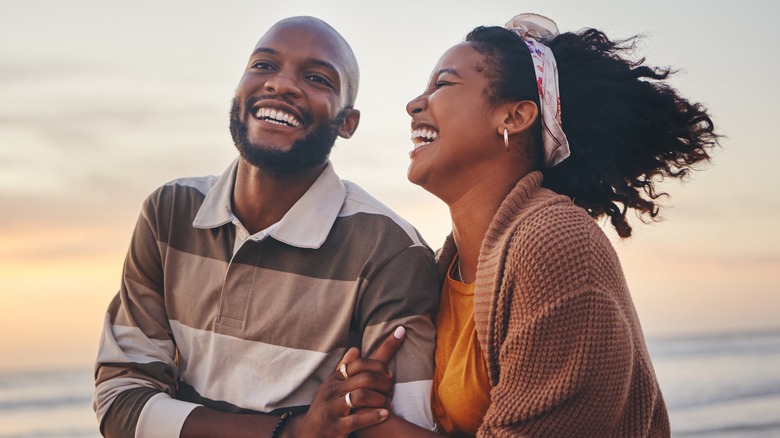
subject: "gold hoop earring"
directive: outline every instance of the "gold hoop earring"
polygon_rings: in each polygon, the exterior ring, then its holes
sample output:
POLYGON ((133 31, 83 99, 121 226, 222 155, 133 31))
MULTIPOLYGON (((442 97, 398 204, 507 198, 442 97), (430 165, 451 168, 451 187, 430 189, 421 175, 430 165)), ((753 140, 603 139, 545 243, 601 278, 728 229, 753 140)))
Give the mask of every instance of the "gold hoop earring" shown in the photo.
POLYGON ((508 151, 510 150, 509 141, 508 129, 506 127, 503 132, 504 142, 506 150, 508 151))

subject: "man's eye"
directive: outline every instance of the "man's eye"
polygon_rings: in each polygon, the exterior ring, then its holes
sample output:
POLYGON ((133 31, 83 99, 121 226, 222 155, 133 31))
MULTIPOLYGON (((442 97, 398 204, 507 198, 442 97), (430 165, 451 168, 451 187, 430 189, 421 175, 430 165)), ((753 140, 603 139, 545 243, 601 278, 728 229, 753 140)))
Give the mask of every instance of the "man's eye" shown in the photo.
POLYGON ((273 67, 271 64, 265 61, 258 61, 252 64, 253 69, 254 68, 264 70, 272 69, 273 67))
POLYGON ((313 82, 319 83, 328 87, 333 88, 333 86, 330 81, 323 77, 319 75, 309 75, 307 78, 313 82))

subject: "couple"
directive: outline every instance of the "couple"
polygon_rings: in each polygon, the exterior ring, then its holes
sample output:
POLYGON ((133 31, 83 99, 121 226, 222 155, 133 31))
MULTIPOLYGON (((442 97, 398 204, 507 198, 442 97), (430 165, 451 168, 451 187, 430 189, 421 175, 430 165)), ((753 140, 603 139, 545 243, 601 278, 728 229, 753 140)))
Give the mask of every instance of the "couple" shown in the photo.
POLYGON ((629 208, 650 219, 658 215, 654 176, 683 176, 691 165, 708 158, 707 149, 718 143, 711 121, 701 105, 688 102, 663 82, 669 71, 646 67, 625 57, 630 41, 614 42, 595 29, 558 35, 553 21, 525 13, 501 27, 478 27, 440 58, 423 93, 406 105, 413 124, 408 178, 449 205, 454 230, 435 257, 416 230, 355 185, 338 179, 327 157, 337 137, 349 138, 358 126, 359 113, 354 107, 358 84, 358 65, 348 44, 331 26, 311 17, 297 17, 278 22, 258 41, 236 91, 229 124, 240 157, 219 177, 178 179, 158 189, 145 201, 126 258, 120 291, 109 306, 97 360, 94 405, 104 436, 215 437, 356 436, 669 436, 667 414, 617 256, 593 218, 607 216, 622 238, 632 234, 626 216, 629 208))

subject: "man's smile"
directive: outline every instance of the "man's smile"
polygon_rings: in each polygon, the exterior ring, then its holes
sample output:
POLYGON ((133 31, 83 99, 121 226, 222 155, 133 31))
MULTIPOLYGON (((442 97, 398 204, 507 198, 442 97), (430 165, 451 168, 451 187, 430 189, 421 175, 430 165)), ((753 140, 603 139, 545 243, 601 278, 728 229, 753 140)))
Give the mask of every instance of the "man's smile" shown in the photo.
POLYGON ((299 127, 303 125, 299 118, 287 111, 278 108, 260 107, 254 113, 254 117, 259 120, 278 125, 294 127, 299 127))

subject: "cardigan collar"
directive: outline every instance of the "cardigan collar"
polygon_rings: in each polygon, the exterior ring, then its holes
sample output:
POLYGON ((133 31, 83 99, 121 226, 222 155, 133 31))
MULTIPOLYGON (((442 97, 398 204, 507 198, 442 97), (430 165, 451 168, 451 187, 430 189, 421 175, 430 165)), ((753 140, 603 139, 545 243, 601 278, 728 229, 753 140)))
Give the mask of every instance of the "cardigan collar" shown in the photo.
MULTIPOLYGON (((497 351, 495 333, 489 329, 493 324, 497 310, 496 293, 502 280, 503 268, 499 260, 502 258, 500 252, 507 246, 508 230, 520 221, 530 212, 551 198, 546 196, 536 196, 540 193, 543 177, 541 172, 534 171, 521 178, 504 200, 494 216, 482 242, 478 259, 474 299, 474 315, 477 337, 488 365, 488 373, 492 386, 497 384, 500 372, 494 359, 497 351)), ((446 272, 458 250, 451 233, 446 239, 443 247, 437 252, 436 265, 441 285, 445 278, 446 272)))
MULTIPOLYGON (((502 235, 511 224, 506 220, 513 220, 528 208, 533 194, 540 188, 543 180, 543 174, 539 171, 533 171, 520 179, 504 200, 491 221, 480 251, 480 259, 486 251, 486 244, 495 242, 497 237, 502 235)), ((452 232, 446 237, 443 247, 437 251, 437 271, 439 276, 440 284, 444 281, 446 273, 457 251, 452 232)))

